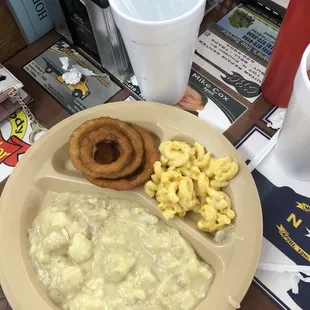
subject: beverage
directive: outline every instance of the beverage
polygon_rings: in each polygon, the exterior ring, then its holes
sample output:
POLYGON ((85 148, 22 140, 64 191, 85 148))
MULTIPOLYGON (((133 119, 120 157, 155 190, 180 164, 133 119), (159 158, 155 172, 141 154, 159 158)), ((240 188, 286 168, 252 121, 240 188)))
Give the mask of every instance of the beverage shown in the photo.
POLYGON ((110 0, 110 3, 115 21, 122 35, 132 66, 142 93, 146 100, 174 105, 181 100, 185 93, 187 87, 200 25, 205 12, 206 0, 172 0, 168 1, 164 0, 155 0, 151 1, 137 0, 110 0))
POLYGON ((124 4, 123 8, 123 12, 128 15, 139 20, 148 21, 162 21, 172 19, 182 15, 190 11, 200 0, 192 0, 188 1, 180 0, 166 1, 168 0, 158 0, 154 1, 144 0, 121 0, 124 4))
POLYGON ((295 78, 293 90, 285 117, 275 149, 276 163, 284 173, 293 178, 300 180, 310 180, 310 145, 309 147, 310 132, 308 128, 310 120, 310 83, 309 79, 310 73, 310 43, 303 55, 300 65, 295 78))

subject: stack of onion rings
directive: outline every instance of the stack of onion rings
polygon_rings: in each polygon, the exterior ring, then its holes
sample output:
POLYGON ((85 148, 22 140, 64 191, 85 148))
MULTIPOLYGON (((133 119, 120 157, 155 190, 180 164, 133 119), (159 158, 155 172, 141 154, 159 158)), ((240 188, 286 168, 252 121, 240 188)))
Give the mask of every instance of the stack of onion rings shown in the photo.
POLYGON ((102 117, 84 122, 81 126, 74 130, 69 140, 69 156, 75 168, 84 175, 85 178, 95 185, 102 187, 118 190, 128 190, 141 185, 147 181, 153 172, 153 163, 159 159, 159 153, 154 139, 145 129, 119 120, 106 117, 102 117))
POLYGON ((94 153, 94 158, 97 163, 102 164, 109 164, 116 160, 119 156, 120 154, 118 149, 116 143, 112 142, 101 142, 96 145, 96 149, 94 153))

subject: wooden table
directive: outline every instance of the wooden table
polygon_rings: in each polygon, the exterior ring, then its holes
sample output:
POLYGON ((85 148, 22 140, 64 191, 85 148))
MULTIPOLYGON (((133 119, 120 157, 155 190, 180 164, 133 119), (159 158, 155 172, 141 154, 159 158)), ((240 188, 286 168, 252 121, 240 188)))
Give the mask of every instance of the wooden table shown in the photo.
POLYGON ((0 46, 1 44, 0 53, 0 63, 2 63, 23 49, 27 46, 25 41, 22 36, 14 19, 5 1, 0 1, 0 28, 6 30, 0 32, 0 46))
MULTIPOLYGON (((32 96, 34 100, 29 107, 44 126, 50 128, 62 120, 69 116, 69 115, 53 97, 52 97, 33 79, 21 68, 35 57, 41 53, 61 37, 56 32, 52 31, 34 44, 28 47, 5 63, 5 66, 19 79, 23 82, 25 90, 32 96)), ((258 103, 253 106, 241 119, 235 126, 235 124, 224 134, 233 142, 236 140, 239 132, 244 132, 254 123, 260 123, 260 118, 270 106, 262 97, 258 103)), ((274 310, 278 309, 257 287, 253 282, 242 303, 242 310, 274 310)), ((128 89, 124 89, 114 97, 112 101, 118 101, 123 100, 131 94, 128 89)), ((0 310, 7 310, 11 309, 6 300, 3 298, 0 302, 0 310)), ((206 28, 211 20, 205 20, 202 28, 206 28)), ((2 191, 6 181, 3 181, 0 185, 0 193, 2 191)), ((207 76, 210 80, 215 79, 211 76, 207 76)))

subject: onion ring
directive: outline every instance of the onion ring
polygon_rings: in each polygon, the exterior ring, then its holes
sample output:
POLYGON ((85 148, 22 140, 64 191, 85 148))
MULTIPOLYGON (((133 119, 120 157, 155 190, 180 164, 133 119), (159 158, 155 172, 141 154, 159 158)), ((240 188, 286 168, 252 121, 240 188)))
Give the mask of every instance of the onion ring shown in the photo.
POLYGON ((149 179, 153 172, 153 165, 155 161, 159 160, 160 154, 156 146, 155 141, 149 132, 136 125, 131 126, 141 135, 145 154, 144 163, 142 170, 130 178, 123 179, 117 180, 113 180, 101 178, 93 178, 88 175, 84 174, 85 178, 91 183, 99 187, 108 188, 120 191, 129 190, 136 187, 141 185, 149 179))
POLYGON ((99 177, 97 174, 93 173, 86 168, 83 164, 80 158, 80 143, 87 133, 108 125, 114 126, 127 136, 132 146, 133 150, 133 158, 131 163, 122 170, 122 173, 116 174, 115 176, 111 175, 111 177, 122 177, 128 175, 132 173, 141 165, 143 157, 143 146, 142 142, 141 137, 138 132, 125 122, 107 117, 103 117, 95 119, 89 120, 85 122, 75 129, 71 135, 69 141, 69 156, 72 163, 75 168, 82 173, 88 175, 92 177, 99 177))
POLYGON ((104 176, 107 174, 118 172, 125 167, 125 165, 129 163, 131 159, 132 147, 128 138, 119 130, 115 128, 111 127, 103 127, 88 133, 80 143, 80 159, 85 167, 93 173, 104 176), (115 141, 119 145, 121 154, 117 160, 109 164, 100 164, 95 161, 93 154, 93 150, 95 146, 99 143, 104 141, 109 142, 115 141))
POLYGON ((119 151, 117 147, 116 143, 112 142, 106 143, 108 142, 101 142, 96 145, 96 149, 94 153, 94 158, 97 163, 102 164, 109 164, 117 160, 117 159, 120 155, 119 151))

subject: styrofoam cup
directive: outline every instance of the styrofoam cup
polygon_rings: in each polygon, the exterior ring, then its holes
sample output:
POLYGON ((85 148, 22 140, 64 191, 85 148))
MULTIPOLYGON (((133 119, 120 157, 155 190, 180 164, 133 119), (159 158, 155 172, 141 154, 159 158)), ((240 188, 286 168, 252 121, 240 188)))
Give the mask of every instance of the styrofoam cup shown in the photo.
POLYGON ((159 102, 173 105, 180 101, 184 95, 188 84, 192 61, 200 25, 204 15, 206 0, 156 0, 148 1, 147 6, 139 6, 144 0, 109 0, 115 21, 122 35, 132 66, 142 93, 146 100, 159 102), (160 6, 166 3, 168 6, 161 10, 160 6))
POLYGON ((302 58, 301 63, 295 77, 293 91, 282 127, 280 132, 275 151, 275 156, 276 162, 284 173, 295 179, 302 180, 310 180, 310 131, 308 127, 310 123, 310 81, 307 73, 310 69, 310 44, 305 51, 302 58))

